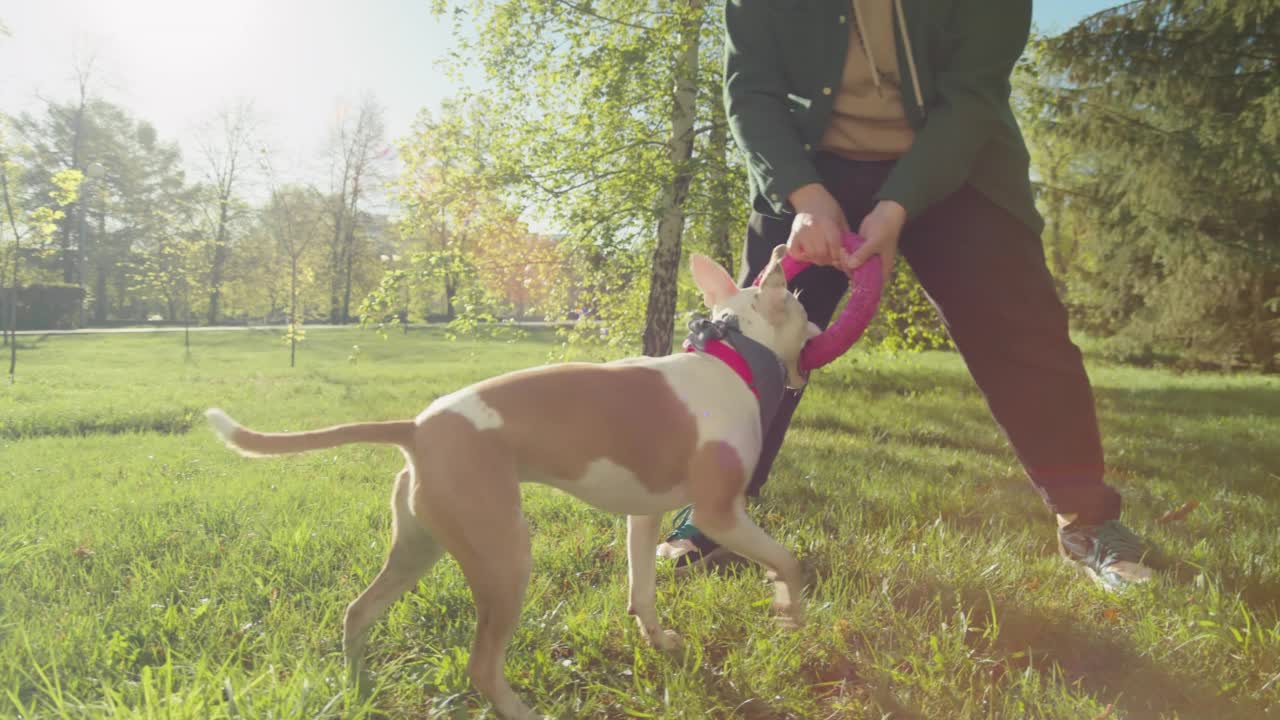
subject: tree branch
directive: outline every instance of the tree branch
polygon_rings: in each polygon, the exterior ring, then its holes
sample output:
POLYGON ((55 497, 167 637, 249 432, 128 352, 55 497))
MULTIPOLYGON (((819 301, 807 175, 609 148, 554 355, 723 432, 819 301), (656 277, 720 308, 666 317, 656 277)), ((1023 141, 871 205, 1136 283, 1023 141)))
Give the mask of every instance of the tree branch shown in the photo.
POLYGON ((573 3, 568 0, 555 0, 557 3, 581 14, 586 15, 616 26, 626 27, 647 32, 653 29, 648 26, 632 23, 605 16, 595 12, 589 9, 573 3))

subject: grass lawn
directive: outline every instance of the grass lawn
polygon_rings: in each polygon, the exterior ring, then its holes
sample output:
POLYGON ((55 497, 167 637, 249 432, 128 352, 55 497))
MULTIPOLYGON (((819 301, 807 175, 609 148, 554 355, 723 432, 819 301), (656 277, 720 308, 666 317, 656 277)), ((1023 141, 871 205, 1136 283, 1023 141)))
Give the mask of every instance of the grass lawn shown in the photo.
MULTIPOLYGON (((540 486, 524 490, 534 541, 534 573, 507 669, 518 691, 538 709, 555 718, 1280 718, 1280 379, 1113 368, 1090 359, 1113 483, 1126 496, 1126 521, 1177 561, 1157 583, 1120 596, 1107 595, 1057 558, 1053 526, 955 355, 937 353, 895 357, 854 352, 816 376, 755 515, 772 535, 800 554, 816 574, 806 627, 792 633, 773 626, 763 573, 753 566, 678 582, 660 566, 658 613, 687 643, 680 658, 643 647, 626 609, 625 522, 540 486), (1202 505, 1179 523, 1157 523, 1159 516, 1193 498, 1202 505)), ((390 335, 342 330, 309 333, 294 370, 277 332, 200 333, 191 362, 184 362, 180 334, 24 338, 17 386, 0 386, 0 717, 293 718, 492 717, 464 675, 475 615, 457 564, 447 558, 374 627, 368 655, 376 692, 364 702, 344 687, 340 645, 341 613, 381 566, 389 533, 388 492, 401 455, 389 447, 358 446, 279 459, 242 459, 219 445, 200 415, 211 404, 260 429, 280 430, 414 415, 432 399, 469 381, 549 360, 559 347, 549 334, 518 341, 446 341, 435 330, 390 335)))

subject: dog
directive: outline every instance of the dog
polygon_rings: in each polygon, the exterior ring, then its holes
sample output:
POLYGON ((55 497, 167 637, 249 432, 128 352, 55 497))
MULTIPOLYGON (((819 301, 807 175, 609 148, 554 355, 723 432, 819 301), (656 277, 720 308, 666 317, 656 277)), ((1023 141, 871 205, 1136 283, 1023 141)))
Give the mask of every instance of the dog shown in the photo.
POLYGON ((787 285, 781 261, 787 247, 779 245, 756 287, 740 288, 724 268, 704 255, 692 255, 689 267, 715 327, 732 326, 728 339, 686 344, 686 352, 601 363, 560 363, 506 373, 438 398, 414 419, 346 424, 307 432, 263 433, 247 429, 215 407, 205 413, 223 442, 243 455, 259 457, 323 449, 350 443, 384 443, 399 446, 407 460, 391 492, 392 540, 386 561, 373 582, 345 609, 343 647, 350 679, 359 684, 369 627, 447 552, 456 559, 472 592, 478 621, 467 671, 474 687, 508 720, 540 718, 514 691, 503 675, 506 650, 516 628, 531 568, 530 534, 521 510, 521 482, 549 484, 604 511, 627 515, 630 610, 647 642, 666 651, 680 647, 679 635, 661 626, 656 611, 656 542, 663 513, 692 502, 698 527, 731 552, 765 566, 774 582, 773 608, 785 626, 803 623, 802 568, 796 557, 757 526, 746 513, 744 491, 761 451, 763 403, 758 386, 749 384, 732 344, 761 346, 771 353, 781 384, 797 389, 807 382, 798 365, 803 344, 819 332, 787 285))

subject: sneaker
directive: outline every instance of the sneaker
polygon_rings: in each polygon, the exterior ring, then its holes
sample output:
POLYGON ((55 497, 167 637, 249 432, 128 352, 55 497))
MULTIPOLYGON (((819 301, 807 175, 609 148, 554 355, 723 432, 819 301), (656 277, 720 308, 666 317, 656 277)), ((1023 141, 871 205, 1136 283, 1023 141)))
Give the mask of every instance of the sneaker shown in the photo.
POLYGON ((692 506, 686 506, 674 516, 672 530, 657 547, 657 556, 674 561, 675 574, 682 575, 697 567, 708 567, 716 561, 722 559, 731 554, 697 529, 691 522, 692 506))
POLYGON ((1134 584, 1149 582, 1153 575, 1151 568, 1143 563, 1148 554, 1144 542, 1135 534, 1115 519, 1096 525, 1090 525, 1073 522, 1058 529, 1059 549, 1065 559, 1082 567, 1092 578, 1109 591, 1117 591, 1134 584))

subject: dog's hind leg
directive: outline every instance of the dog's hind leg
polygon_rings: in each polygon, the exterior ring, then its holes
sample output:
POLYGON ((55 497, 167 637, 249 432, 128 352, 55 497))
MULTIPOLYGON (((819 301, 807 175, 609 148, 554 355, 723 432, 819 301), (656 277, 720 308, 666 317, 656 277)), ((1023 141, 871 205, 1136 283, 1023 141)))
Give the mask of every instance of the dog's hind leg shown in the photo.
POLYGON ((498 715, 509 720, 541 720, 542 716, 536 713, 519 698, 506 679, 504 671, 506 650, 515 632, 523 604, 532 564, 530 538, 526 521, 521 516, 518 523, 476 528, 490 536, 490 552, 460 564, 472 590, 477 616, 477 626, 468 667, 469 674, 475 687, 492 702, 498 715))
POLYGON ((514 464, 508 454, 458 440, 417 465, 418 479, 412 504, 416 516, 422 519, 457 562, 471 590, 476 609, 477 625, 467 669, 474 688, 483 695, 503 720, 542 719, 522 701, 509 684, 504 673, 506 651, 517 627, 532 566, 530 531, 521 509, 521 494, 514 464))
POLYGON ((656 558, 653 549, 662 515, 638 516, 628 516, 628 564, 630 576, 630 597, 629 612, 636 617, 641 632, 650 644, 664 650, 674 650, 680 647, 680 638, 674 631, 662 629, 656 611, 656 558))
POLYGON ((413 588, 420 577, 428 571, 443 555, 444 549, 411 513, 409 504, 410 472, 406 468, 397 477, 392 495, 392 540, 390 550, 382 568, 370 585, 348 606, 344 620, 343 646, 350 681, 361 682, 364 652, 370 626, 394 603, 406 592, 413 588))

